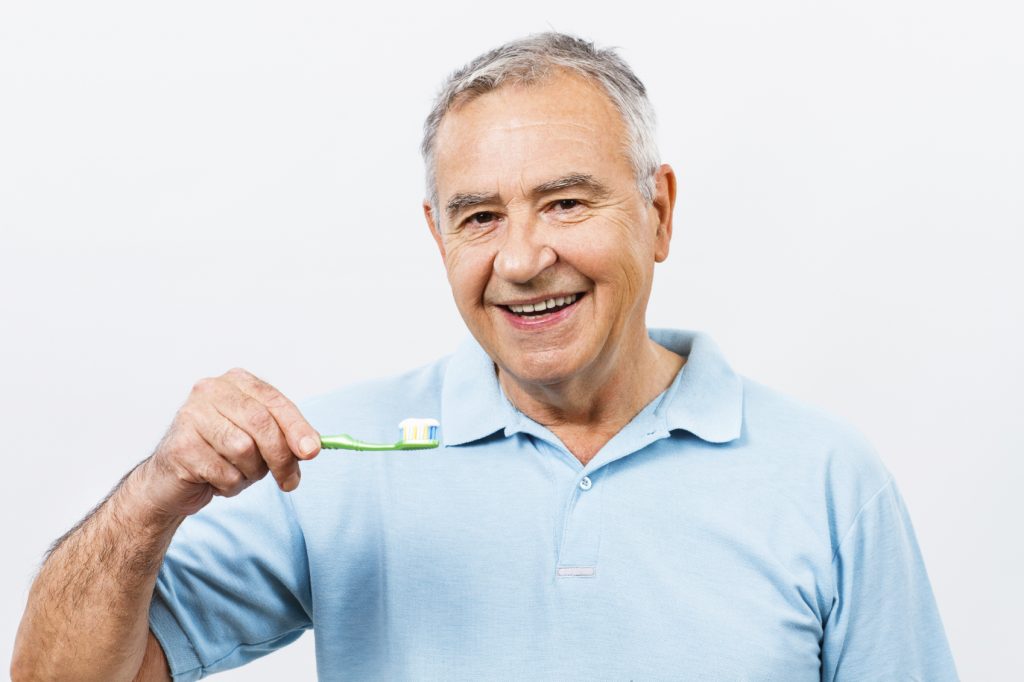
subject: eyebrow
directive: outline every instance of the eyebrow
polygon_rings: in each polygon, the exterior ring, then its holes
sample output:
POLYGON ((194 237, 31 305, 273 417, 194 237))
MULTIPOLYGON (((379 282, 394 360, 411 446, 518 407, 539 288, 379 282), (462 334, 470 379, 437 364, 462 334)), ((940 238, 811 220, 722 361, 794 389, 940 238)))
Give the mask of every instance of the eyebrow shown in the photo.
MULTIPOLYGON (((538 196, 569 188, 581 188, 595 198, 602 199, 609 197, 611 193, 610 189, 590 174, 582 173, 571 173, 537 185, 530 191, 529 196, 538 196)), ((498 201, 501 197, 496 193, 462 192, 454 194, 446 204, 446 213, 450 219, 465 209, 476 205, 498 201)))

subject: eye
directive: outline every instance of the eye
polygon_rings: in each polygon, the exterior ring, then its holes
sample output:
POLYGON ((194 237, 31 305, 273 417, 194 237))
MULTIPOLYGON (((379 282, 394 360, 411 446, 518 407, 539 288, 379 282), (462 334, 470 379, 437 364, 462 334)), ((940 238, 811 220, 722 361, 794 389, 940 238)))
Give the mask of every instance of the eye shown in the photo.
POLYGON ((570 210, 574 208, 579 205, 579 201, 575 199, 561 199, 554 202, 554 206, 560 209, 565 210, 570 210))
POLYGON ((494 218, 494 213, 485 211, 486 212, 479 212, 472 215, 467 219, 466 223, 470 225, 483 226, 489 224, 494 218))

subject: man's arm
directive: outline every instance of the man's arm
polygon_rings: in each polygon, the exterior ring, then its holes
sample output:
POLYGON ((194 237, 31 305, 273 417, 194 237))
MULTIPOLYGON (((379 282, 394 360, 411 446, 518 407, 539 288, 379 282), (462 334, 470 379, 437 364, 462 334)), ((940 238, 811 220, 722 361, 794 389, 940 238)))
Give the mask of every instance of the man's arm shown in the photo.
POLYGON ((233 497, 271 471, 282 491, 294 490, 299 481, 298 459, 310 459, 319 452, 319 436, 284 395, 242 369, 234 369, 217 378, 199 380, 153 455, 129 473, 114 490, 86 519, 55 543, 32 586, 16 642, 11 671, 14 680, 47 679, 103 680, 169 679, 164 654, 149 629, 149 611, 158 572, 173 535, 185 517, 204 507, 216 495, 233 497))
POLYGON ((821 653, 821 679, 825 682, 839 682, 849 680, 927 680, 931 682, 956 682, 959 678, 909 514, 895 481, 891 478, 860 510, 833 558, 833 581, 836 591, 832 609, 825 622, 821 653))
POLYGON ((141 667, 133 682, 171 682, 171 677, 168 664, 161 645, 150 630, 148 637, 147 646, 141 667))
POLYGON ((148 610, 161 561, 173 534, 185 516, 169 515, 144 504, 135 493, 145 463, 131 472, 101 505, 78 526, 56 543, 34 581, 17 637, 11 672, 13 680, 66 678, 70 670, 80 680, 170 679, 159 643, 154 651, 149 641, 148 610), (145 656, 149 665, 145 677, 141 676, 145 656))

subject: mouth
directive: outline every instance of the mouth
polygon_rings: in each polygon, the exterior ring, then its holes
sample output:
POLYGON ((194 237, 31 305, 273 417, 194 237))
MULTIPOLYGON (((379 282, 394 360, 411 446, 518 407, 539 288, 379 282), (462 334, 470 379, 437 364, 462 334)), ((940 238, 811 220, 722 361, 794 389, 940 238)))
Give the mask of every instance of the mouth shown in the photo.
POLYGON ((535 302, 531 304, 521 304, 501 305, 501 307, 518 316, 525 317, 537 317, 550 314, 574 305, 586 292, 579 292, 577 293, 555 297, 535 302))
POLYGON ((586 296, 587 292, 578 292, 564 296, 559 296, 527 304, 498 305, 505 315, 517 328, 535 328, 557 323, 571 315, 582 299, 586 296))

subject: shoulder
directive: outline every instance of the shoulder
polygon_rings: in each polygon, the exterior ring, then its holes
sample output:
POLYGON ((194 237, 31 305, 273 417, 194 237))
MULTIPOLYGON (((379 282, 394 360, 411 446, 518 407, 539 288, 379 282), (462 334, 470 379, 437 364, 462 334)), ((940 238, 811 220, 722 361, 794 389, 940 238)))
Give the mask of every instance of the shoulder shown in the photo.
POLYGON ((845 525, 859 509, 889 483, 892 477, 879 452, 863 431, 846 418, 816 405, 742 376, 744 388, 744 418, 743 441, 774 465, 782 476, 796 483, 795 479, 811 484, 824 495, 826 504, 838 516, 837 524, 845 525))
POLYGON ((815 452, 822 456, 829 453, 840 456, 868 473, 885 476, 877 469, 884 466, 876 450, 863 431, 846 418, 815 404, 770 387, 744 376, 742 380, 744 388, 744 436, 761 441, 757 444, 773 449, 784 449, 791 453, 815 452))

